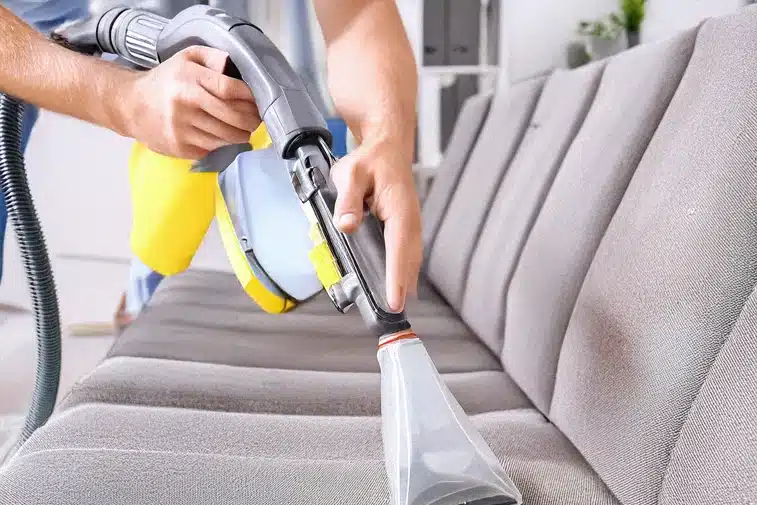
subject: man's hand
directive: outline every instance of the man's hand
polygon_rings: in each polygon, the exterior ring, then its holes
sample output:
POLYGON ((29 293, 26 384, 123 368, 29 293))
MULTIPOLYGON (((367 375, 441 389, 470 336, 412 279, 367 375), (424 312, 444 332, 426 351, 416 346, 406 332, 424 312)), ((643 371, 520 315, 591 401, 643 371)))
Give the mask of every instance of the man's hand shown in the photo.
POLYGON ((132 82, 127 84, 127 92, 121 95, 125 100, 124 108, 128 135, 142 142, 153 151, 182 158, 196 160, 223 145, 246 142, 261 121, 249 88, 241 81, 222 74, 227 58, 227 53, 207 47, 195 46, 181 51, 155 69, 139 74, 132 82))
POLYGON ((154 69, 146 72, 137 72, 100 59, 79 54, 50 42, 0 4, 0 90, 41 108, 75 117, 139 140, 155 151, 168 155, 197 160, 210 151, 225 144, 245 142, 260 122, 250 91, 241 81, 222 75, 227 55, 217 50, 198 47, 188 48, 154 69))
POLYGON ((396 4, 395 0, 354 0, 347 2, 336 2, 332 0, 314 0, 315 10, 326 41, 329 89, 338 113, 346 122, 358 140, 359 147, 339 162, 331 171, 338 191, 337 224, 345 233, 352 230, 361 217, 364 198, 368 202, 373 212, 384 224, 387 265, 387 296, 389 304, 396 310, 404 308, 406 294, 416 292, 422 253, 420 206, 411 171, 416 119, 417 67, 396 4))
POLYGON ((368 202, 371 212, 384 223, 384 231, 387 265, 387 300, 393 310, 400 310, 404 307, 406 296, 417 292, 417 284, 423 253, 422 248, 420 207, 410 166, 411 157, 401 141, 366 139, 359 147, 343 158, 332 169, 332 177, 338 192, 334 219, 337 226, 342 232, 353 233, 363 219, 364 202, 368 202))

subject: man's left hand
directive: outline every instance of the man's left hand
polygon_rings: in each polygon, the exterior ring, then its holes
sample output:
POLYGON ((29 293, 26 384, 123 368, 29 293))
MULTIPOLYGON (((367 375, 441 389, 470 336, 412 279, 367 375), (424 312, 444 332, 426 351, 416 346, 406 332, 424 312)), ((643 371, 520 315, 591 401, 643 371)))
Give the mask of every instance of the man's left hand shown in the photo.
POLYGON ((362 221, 365 201, 372 213, 383 222, 386 253, 386 296, 391 309, 398 311, 404 308, 407 295, 417 293, 417 284, 423 253, 420 205, 411 169, 411 155, 407 153, 406 142, 382 139, 373 141, 366 139, 363 143, 338 162, 332 169, 332 177, 338 193, 334 217, 336 226, 344 233, 353 233, 362 221))

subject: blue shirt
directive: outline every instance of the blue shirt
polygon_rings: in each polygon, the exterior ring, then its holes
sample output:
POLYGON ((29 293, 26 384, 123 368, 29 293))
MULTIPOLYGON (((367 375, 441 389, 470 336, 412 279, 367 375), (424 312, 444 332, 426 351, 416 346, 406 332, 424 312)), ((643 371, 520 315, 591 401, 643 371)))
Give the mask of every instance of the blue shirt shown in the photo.
POLYGON ((82 18, 88 16, 89 4, 88 0, 2 0, 2 4, 16 15, 42 33, 46 34, 65 22, 82 18))

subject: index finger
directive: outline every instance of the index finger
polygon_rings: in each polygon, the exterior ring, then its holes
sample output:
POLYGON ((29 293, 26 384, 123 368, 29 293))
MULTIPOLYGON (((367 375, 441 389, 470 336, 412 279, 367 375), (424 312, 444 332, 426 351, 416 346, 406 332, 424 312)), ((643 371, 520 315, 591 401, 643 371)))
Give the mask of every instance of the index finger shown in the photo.
POLYGON ((403 310, 408 292, 416 292, 422 254, 419 250, 420 240, 419 234, 413 233, 414 226, 408 216, 399 215, 390 217, 384 222, 384 235, 386 254, 386 285, 387 301, 392 309, 396 311, 403 310))
POLYGON ((248 86, 243 80, 230 77, 222 73, 224 69, 223 67, 219 70, 198 66, 197 73, 197 79, 199 84, 209 92, 218 98, 225 101, 238 100, 253 101, 253 96, 248 86))
POLYGON ((208 69, 221 73, 224 71, 228 57, 228 53, 218 49, 206 46, 195 45, 186 48, 179 53, 187 60, 198 64, 208 69))
POLYGON ((234 78, 224 74, 229 58, 228 53, 214 48, 203 46, 191 46, 182 51, 182 55, 186 60, 197 64, 196 71, 197 82, 206 90, 221 100, 243 100, 250 101, 254 99, 251 92, 243 80, 234 78))

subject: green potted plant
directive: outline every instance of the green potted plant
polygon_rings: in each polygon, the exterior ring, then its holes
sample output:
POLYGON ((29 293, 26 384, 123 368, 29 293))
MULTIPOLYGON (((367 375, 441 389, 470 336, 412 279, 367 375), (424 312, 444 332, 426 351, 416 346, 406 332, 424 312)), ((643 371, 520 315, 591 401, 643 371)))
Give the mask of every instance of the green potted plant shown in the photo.
POLYGON ((621 11, 620 15, 616 14, 611 15, 612 22, 625 30, 629 48, 638 45, 640 38, 640 30, 645 17, 645 10, 646 0, 620 0, 621 11))

